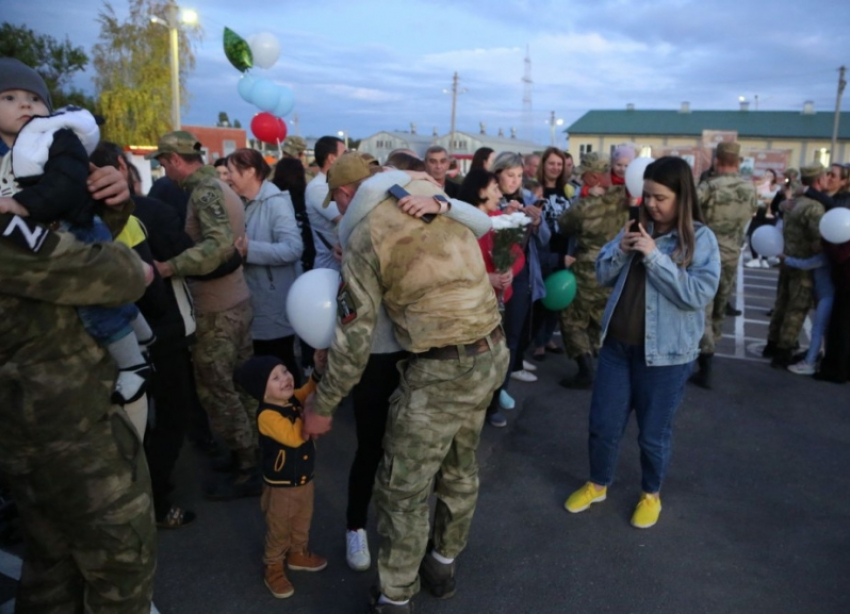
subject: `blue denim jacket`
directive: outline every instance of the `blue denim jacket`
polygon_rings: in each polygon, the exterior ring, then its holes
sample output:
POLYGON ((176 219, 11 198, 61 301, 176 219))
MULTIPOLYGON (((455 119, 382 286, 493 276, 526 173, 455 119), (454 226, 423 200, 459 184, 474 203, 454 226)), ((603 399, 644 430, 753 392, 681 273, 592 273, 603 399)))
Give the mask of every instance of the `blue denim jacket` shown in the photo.
MULTIPOLYGON (((656 366, 685 364, 694 360, 699 355, 699 342, 704 332, 705 308, 714 298, 718 288, 720 275, 720 256, 716 237, 707 226, 695 222, 695 255, 687 269, 680 268, 670 257, 677 247, 678 234, 675 230, 656 239, 657 249, 643 259, 646 270, 645 357, 647 365, 656 366)), ((623 289, 634 253, 624 253, 619 246, 623 230, 617 237, 603 247, 596 261, 596 276, 600 285, 615 286, 605 308, 602 325, 604 341, 610 319, 623 289)))

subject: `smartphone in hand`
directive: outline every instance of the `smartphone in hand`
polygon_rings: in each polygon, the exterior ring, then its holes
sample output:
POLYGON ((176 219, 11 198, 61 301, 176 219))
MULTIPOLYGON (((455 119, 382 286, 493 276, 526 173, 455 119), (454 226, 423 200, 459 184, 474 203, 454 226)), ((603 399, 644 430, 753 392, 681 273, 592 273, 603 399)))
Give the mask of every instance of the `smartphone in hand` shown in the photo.
POLYGON ((629 206, 629 228, 630 232, 639 232, 640 214, 641 206, 629 206))
MULTIPOLYGON (((388 189, 388 193, 392 196, 399 200, 405 197, 410 195, 410 193, 402 187, 397 184, 395 184, 388 189)), ((431 223, 437 215, 432 213, 422 215, 420 219, 427 223, 431 223)))

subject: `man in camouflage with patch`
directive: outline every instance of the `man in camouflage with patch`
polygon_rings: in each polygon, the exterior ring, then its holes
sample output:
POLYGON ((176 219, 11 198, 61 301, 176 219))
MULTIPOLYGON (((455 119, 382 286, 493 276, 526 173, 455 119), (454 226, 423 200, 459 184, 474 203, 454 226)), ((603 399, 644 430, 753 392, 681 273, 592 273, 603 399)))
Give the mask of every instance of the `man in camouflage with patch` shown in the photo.
MULTIPOLYGON (((149 476, 139 436, 123 410, 108 401, 118 369, 109 356, 84 329, 75 307, 83 305, 119 305, 138 300, 153 272, 127 247, 118 243, 83 244, 67 233, 54 233, 23 218, 2 213, 0 223, 0 391, 0 478, 10 489, 19 510, 27 547, 17 593, 16 612, 90 612, 94 614, 149 614, 156 561, 156 538, 149 476)), ((121 208, 102 214, 109 227, 122 226, 129 212, 127 184, 111 169, 107 175, 92 175, 94 197, 121 208), (110 194, 100 192, 102 177, 107 177, 110 194)))
POLYGON ((602 317, 611 289, 601 285, 596 281, 595 262, 602 247, 615 237, 624 226, 628 217, 628 212, 625 188, 621 185, 610 185, 610 160, 594 152, 583 156, 577 172, 589 188, 570 209, 565 212, 558 221, 561 234, 575 238, 574 261, 570 267, 575 276, 577 289, 573 302, 560 313, 560 323, 566 354, 577 362, 579 370, 575 377, 562 379, 560 384, 566 388, 585 389, 591 388, 593 383, 593 355, 598 349, 600 341, 602 317))
MULTIPOLYGON (((234 369, 253 354, 250 328, 253 315, 248 289, 241 266, 230 274, 213 279, 190 279, 190 286, 196 310, 196 341, 192 351, 198 397, 209 416, 212 428, 229 447, 234 472, 227 481, 212 486, 205 494, 212 499, 228 499, 245 496, 258 496, 262 488, 258 467, 258 437, 255 418, 256 402, 245 393, 237 391, 233 382, 234 369)), ((210 274, 232 255, 234 241, 245 234, 244 205, 230 187, 220 181, 214 168, 203 163, 200 143, 190 132, 174 131, 160 138, 157 150, 146 157, 158 159, 168 177, 190 193, 185 230, 194 242, 193 246, 165 263, 156 263, 160 274, 166 278, 172 275, 194 277, 210 274)))
MULTIPOLYGON (((811 271, 788 267, 783 264, 780 269, 777 296, 769 328, 768 340, 763 355, 772 358, 771 366, 784 368, 792 364, 794 351, 805 319, 812 306, 814 284, 811 271)), ((823 205, 803 194, 783 203, 784 213, 784 256, 805 259, 810 258, 820 252, 822 247, 819 225, 825 211, 823 205)), ((801 169, 801 182, 803 186, 823 191, 825 187, 826 169, 819 165, 801 169)))
MULTIPOLYGON (((455 592, 454 561, 466 545, 479 490, 476 453, 488 403, 507 373, 508 355, 495 296, 489 284, 477 240, 467 227, 439 215, 430 224, 402 212, 385 190, 374 190, 376 168, 353 152, 340 157, 328 171, 329 195, 343 210, 357 197, 377 198, 377 205, 349 231, 342 264, 343 283, 338 295, 338 327, 329 353, 328 368, 313 399, 308 399, 304 434, 326 433, 336 407, 358 381, 369 358, 379 306, 385 306, 399 344, 411 354, 391 403, 383 444, 384 456, 377 475, 374 496, 382 539, 378 557, 380 594, 374 594, 370 612, 385 614, 411 612, 410 598, 418 592, 420 579, 437 597, 449 597, 455 592), (437 498, 432 548, 428 550, 429 528, 428 498, 433 490, 437 498)), ((433 205, 433 196, 445 196, 433 183, 414 179, 404 189, 433 205)))
POLYGON ((707 307, 705 317, 705 332, 700 342, 699 369, 691 378, 692 382, 706 389, 711 389, 712 362, 716 343, 722 336, 722 326, 729 300, 736 283, 738 265, 745 229, 758 207, 758 201, 755 189, 751 181, 740 176, 740 145, 736 142, 723 142, 718 144, 714 166, 716 173, 698 186, 698 199, 707 225, 717 237, 721 258, 721 273, 718 291, 712 304, 707 307))

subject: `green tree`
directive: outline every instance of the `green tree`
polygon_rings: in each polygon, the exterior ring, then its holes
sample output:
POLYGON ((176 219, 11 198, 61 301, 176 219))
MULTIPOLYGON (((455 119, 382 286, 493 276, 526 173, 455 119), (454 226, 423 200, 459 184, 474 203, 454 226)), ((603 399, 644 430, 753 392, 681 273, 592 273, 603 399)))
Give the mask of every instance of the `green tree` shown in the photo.
POLYGON ((0 56, 14 57, 36 70, 44 79, 50 93, 55 108, 73 104, 95 110, 95 100, 81 91, 67 85, 75 74, 85 69, 89 59, 83 48, 72 44, 67 37, 61 42, 51 36, 38 34, 24 25, 17 26, 4 21, 0 26, 0 56))
MULTIPOLYGON (((95 83, 100 103, 100 111, 106 120, 102 130, 106 138, 122 144, 154 144, 162 134, 171 130, 171 96, 169 50, 169 29, 150 20, 153 15, 165 19, 169 7, 175 6, 174 0, 128 0, 129 16, 124 20, 119 19, 112 5, 107 1, 98 15, 100 26, 99 42, 93 47, 93 63, 97 73, 95 83)), ((186 88, 187 75, 195 68, 193 43, 201 37, 200 28, 181 25, 178 31, 181 101, 185 107, 189 97, 186 88)))

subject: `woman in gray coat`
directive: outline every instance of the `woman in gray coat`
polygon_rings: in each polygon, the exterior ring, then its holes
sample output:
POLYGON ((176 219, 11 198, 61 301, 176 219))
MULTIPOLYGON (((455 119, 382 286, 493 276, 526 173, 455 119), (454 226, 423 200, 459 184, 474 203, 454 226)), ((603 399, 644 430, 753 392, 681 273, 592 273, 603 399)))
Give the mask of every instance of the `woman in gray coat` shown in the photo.
POLYGON ((281 359, 300 385, 301 375, 293 350, 294 332, 286 316, 286 301, 289 290, 297 275, 296 266, 302 254, 303 245, 289 192, 282 192, 267 179, 271 169, 258 151, 250 149, 240 149, 228 156, 227 163, 232 187, 246 202, 246 234, 244 240, 235 243, 244 258, 245 277, 250 290, 254 314, 252 332, 255 355, 274 355, 281 359))

